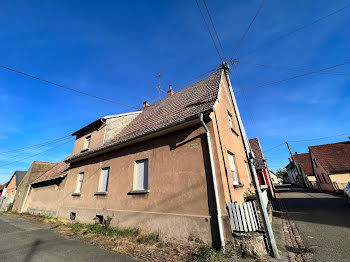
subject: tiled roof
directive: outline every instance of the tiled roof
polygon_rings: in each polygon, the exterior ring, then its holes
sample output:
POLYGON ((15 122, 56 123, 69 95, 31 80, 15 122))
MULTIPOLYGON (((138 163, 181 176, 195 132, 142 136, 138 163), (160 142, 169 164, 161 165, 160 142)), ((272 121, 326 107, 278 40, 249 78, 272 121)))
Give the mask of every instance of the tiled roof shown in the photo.
POLYGON ((301 154, 294 154, 293 157, 294 161, 302 168, 303 172, 307 175, 312 175, 313 173, 312 164, 311 160, 310 155, 309 153, 303 153, 301 154))
POLYGON ((314 155, 317 160, 324 169, 329 172, 346 171, 350 171, 350 141, 345 141, 347 142, 343 142, 314 146, 310 146, 309 149, 314 155))
POLYGON ((109 143, 71 157, 68 161, 114 146, 157 131, 175 124, 183 122, 192 117, 200 113, 206 112, 212 108, 218 96, 218 92, 222 73, 222 69, 216 73, 188 87, 183 89, 171 96, 165 98, 147 107, 143 108, 141 113, 133 120, 113 139, 109 143))
POLYGON ((253 152, 255 156, 255 160, 257 164, 256 167, 256 169, 265 169, 266 167, 265 162, 264 164, 264 159, 262 151, 258 138, 252 138, 254 139, 249 139, 249 142, 251 149, 253 152))
POLYGON ((1 186, 0 189, 0 190, 4 188, 8 185, 9 182, 7 182, 1 186))
POLYGON ((68 169, 69 168, 69 164, 65 163, 66 162, 62 161, 43 174, 43 175, 37 178, 32 184, 45 181, 54 179, 59 177, 65 175, 65 173, 68 169))

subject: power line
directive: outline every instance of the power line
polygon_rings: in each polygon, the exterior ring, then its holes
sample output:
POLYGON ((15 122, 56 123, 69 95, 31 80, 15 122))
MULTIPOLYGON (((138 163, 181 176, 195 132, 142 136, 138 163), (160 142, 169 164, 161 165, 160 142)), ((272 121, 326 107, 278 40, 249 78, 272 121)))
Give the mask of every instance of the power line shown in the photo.
POLYGON ((250 29, 255 20, 259 14, 265 2, 265 0, 262 0, 262 2, 259 7, 255 15, 251 21, 249 25, 245 31, 241 38, 237 43, 234 48, 233 55, 234 56, 236 52, 237 52, 240 46, 250 29))
POLYGON ((222 57, 219 51, 215 41, 210 30, 209 25, 208 25, 198 2, 198 0, 195 0, 197 6, 203 20, 207 30, 210 35, 211 39, 218 54, 221 61, 222 63, 223 61, 222 57))
POLYGON ((280 146, 285 144, 285 142, 282 143, 277 145, 273 147, 263 151, 264 154, 267 152, 277 148, 280 146))
POLYGON ((218 41, 219 45, 225 60, 227 60, 224 50, 219 37, 216 29, 211 16, 210 12, 208 8, 205 0, 203 0, 203 2, 205 6, 207 13, 209 17, 210 21, 215 33, 217 41, 218 41))
POLYGON ((296 140, 292 140, 288 142, 299 142, 310 141, 319 140, 333 138, 343 136, 350 135, 350 133, 346 133, 342 134, 331 136, 316 138, 312 139, 296 140))
POLYGON ((51 140, 41 143, 28 146, 19 148, 13 149, 6 151, 0 152, 0 154, 5 154, 15 152, 21 151, 29 149, 34 149, 38 148, 52 144, 59 142, 60 142, 67 139, 71 137, 71 135, 68 135, 66 136, 51 140))
POLYGON ((6 69, 6 70, 10 71, 29 77, 40 81, 49 84, 68 90, 87 96, 104 101, 115 104, 120 105, 125 107, 134 108, 135 110, 135 107, 131 106, 121 103, 111 100, 100 97, 75 89, 56 83, 39 77, 20 71, 19 70, 8 67, 1 65, 0 64, 0 68, 6 69))
POLYGON ((68 143, 72 142, 74 140, 69 140, 69 141, 48 149, 40 152, 36 154, 28 156, 28 157, 23 158, 19 160, 14 161, 0 166, 0 168, 6 166, 16 163, 20 162, 27 159, 41 154, 57 148, 68 143))
MULTIPOLYGON (((236 60, 236 62, 242 64, 251 65, 259 67, 269 68, 276 69, 280 69, 285 70, 294 71, 298 72, 299 71, 307 69, 305 68, 298 67, 294 67, 275 65, 269 65, 258 63, 247 62, 247 61, 236 60)), ((320 74, 338 75, 345 76, 350 76, 350 73, 342 72, 320 72, 320 74)))
POLYGON ((345 9, 350 7, 350 4, 347 5, 327 15, 317 19, 312 22, 308 24, 306 24, 297 28, 278 37, 270 41, 268 41, 262 44, 256 48, 238 57, 238 59, 245 57, 251 54, 256 52, 261 49, 261 48, 271 44, 289 36, 308 27, 313 25, 323 20, 340 12, 344 10, 345 9))
POLYGON ((281 80, 271 82, 260 85, 255 87, 247 88, 236 91, 236 93, 245 92, 246 90, 257 89, 259 88, 271 86, 277 84, 291 80, 309 75, 318 73, 324 71, 334 68, 350 64, 350 61, 344 63, 321 69, 310 72, 305 73, 300 75, 298 75, 288 78, 281 80))

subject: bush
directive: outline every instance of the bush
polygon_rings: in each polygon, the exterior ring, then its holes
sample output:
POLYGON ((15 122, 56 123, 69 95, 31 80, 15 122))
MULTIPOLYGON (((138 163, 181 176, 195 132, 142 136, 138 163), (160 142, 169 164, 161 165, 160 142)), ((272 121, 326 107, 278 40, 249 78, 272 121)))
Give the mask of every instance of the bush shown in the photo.
POLYGON ((204 262, 219 262, 223 261, 223 255, 222 251, 218 251, 218 252, 214 249, 211 248, 207 246, 203 246, 199 247, 198 253, 195 255, 197 259, 197 261, 204 262))
POLYGON ((255 191, 249 189, 245 191, 244 194, 244 200, 247 201, 254 200, 256 199, 256 195, 255 191))

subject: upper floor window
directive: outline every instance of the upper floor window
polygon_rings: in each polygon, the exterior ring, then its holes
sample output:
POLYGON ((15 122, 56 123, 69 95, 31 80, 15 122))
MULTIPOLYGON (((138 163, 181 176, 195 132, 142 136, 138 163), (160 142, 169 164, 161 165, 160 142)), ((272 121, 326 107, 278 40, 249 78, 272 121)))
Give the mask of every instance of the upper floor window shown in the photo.
POLYGON ((106 193, 108 189, 109 175, 110 171, 110 167, 104 167, 106 168, 102 168, 102 171, 100 181, 100 185, 99 192, 103 192, 106 193))
POLYGON ((82 172, 78 174, 78 178, 76 190, 76 193, 81 193, 81 190, 84 178, 84 172, 82 172))
POLYGON ((323 180, 326 181, 324 182, 328 184, 329 182, 326 175, 323 173, 322 172, 323 180))
POLYGON ((230 112, 227 112, 228 116, 228 119, 231 130, 238 136, 238 134, 235 129, 234 127, 233 118, 230 112))
POLYGON ((84 149, 88 149, 90 145, 91 137, 91 135, 90 135, 85 138, 84 149))
POLYGON ((134 182, 134 190, 147 190, 148 188, 148 159, 142 159, 144 160, 140 160, 136 161, 136 166, 134 182))
POLYGON ((237 172, 236 168, 235 163, 234 155, 228 152, 228 156, 230 169, 232 177, 233 183, 233 185, 239 185, 238 175, 237 172))
POLYGON ((321 175, 317 174, 318 178, 321 184, 322 182, 323 184, 323 178, 322 180, 323 177, 321 175))
POLYGON ((319 165, 319 164, 316 158, 314 158, 314 162, 316 167, 320 166, 319 165))

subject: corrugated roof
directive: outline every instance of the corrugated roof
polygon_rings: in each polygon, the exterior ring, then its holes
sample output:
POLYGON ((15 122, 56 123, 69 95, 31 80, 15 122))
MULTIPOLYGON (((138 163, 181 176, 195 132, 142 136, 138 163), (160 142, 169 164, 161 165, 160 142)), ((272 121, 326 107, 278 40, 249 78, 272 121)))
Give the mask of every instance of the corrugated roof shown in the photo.
POLYGON ((266 167, 264 160, 263 154, 260 145, 258 138, 252 138, 254 139, 249 139, 249 142, 251 149, 253 152, 255 156, 255 160, 257 164, 256 165, 256 169, 265 169, 266 167))
POLYGON ((218 92, 222 73, 222 69, 216 73, 188 87, 183 89, 171 96, 165 98, 145 108, 143 108, 141 113, 133 120, 113 139, 109 143, 82 153, 75 155, 66 161, 70 161, 81 157, 134 139, 157 131, 177 123, 181 123, 194 116, 200 113, 205 112, 211 109, 216 101, 218 96, 218 92))
POLYGON ((324 169, 329 172, 350 171, 350 141, 341 142, 337 143, 329 144, 314 146, 310 146, 309 149, 314 155, 317 160, 324 169))
POLYGON ((302 168, 303 172, 307 175, 312 175, 313 173, 312 164, 311 160, 310 155, 309 153, 303 153, 301 154, 294 154, 293 157, 294 161, 302 168))

